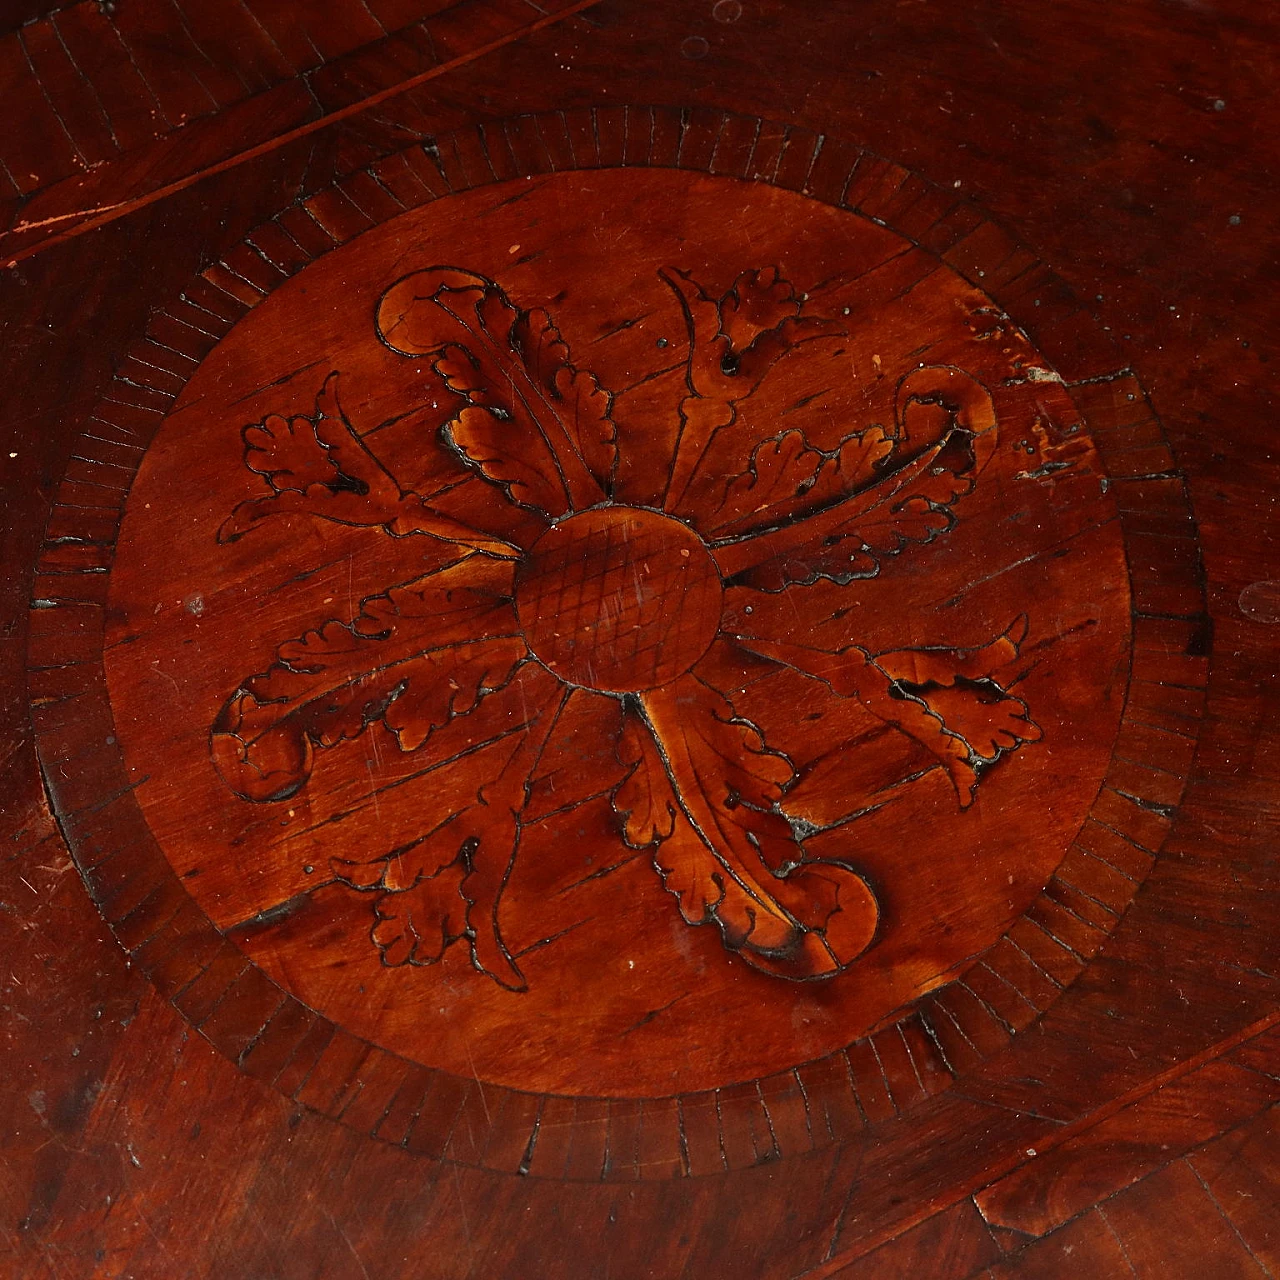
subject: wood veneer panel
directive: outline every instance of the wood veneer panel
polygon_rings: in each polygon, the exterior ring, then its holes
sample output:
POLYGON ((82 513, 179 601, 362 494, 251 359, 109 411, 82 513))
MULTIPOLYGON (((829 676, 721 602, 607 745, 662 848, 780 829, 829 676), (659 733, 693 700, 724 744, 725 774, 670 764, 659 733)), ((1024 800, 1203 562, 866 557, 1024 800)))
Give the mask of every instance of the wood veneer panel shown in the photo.
MULTIPOLYGON (((1021 234, 1039 247, 1053 246, 1049 256, 1061 264, 1069 259, 1080 300, 1105 293, 1104 316, 1118 335, 1131 334, 1133 362, 1146 383, 1158 387, 1157 400, 1175 443, 1175 459, 1189 470, 1199 530, 1205 549, 1211 601, 1218 622, 1218 639, 1214 642, 1215 679, 1219 682, 1210 689, 1211 730, 1202 746, 1197 782, 1184 800, 1171 837, 1174 860, 1157 865, 1155 876, 1119 928, 1115 942, 1121 962, 1100 971, 1101 981, 1069 983, 1070 991, 1046 1015, 1048 1028, 1032 1053, 1030 1035, 1040 1036, 1034 1027, 1013 1040, 1027 1040, 1019 1058, 997 1069, 1027 1075, 1031 1071, 1048 1079, 1048 1088, 1026 1095, 1026 1102, 1060 1108, 1059 1115, 1092 1105, 1092 1100, 1150 1069, 1152 1064, 1193 1050, 1232 1026, 1242 1025, 1268 1006, 1267 937, 1264 903, 1271 884, 1259 854, 1264 824, 1259 824, 1255 789, 1267 772, 1273 734, 1253 692, 1254 666, 1260 660, 1267 635, 1266 623, 1234 610, 1241 591, 1260 580, 1278 576, 1270 566, 1265 536, 1245 518, 1251 509, 1250 485, 1264 482, 1267 471, 1248 442, 1248 429, 1237 426, 1253 417, 1247 407, 1262 367, 1257 361, 1259 311, 1256 291, 1247 282, 1251 273, 1237 269, 1250 251, 1223 229, 1215 240, 1203 235, 1207 225, 1225 221, 1235 182, 1248 166, 1249 146, 1228 147, 1226 140, 1238 118, 1236 104, 1246 100, 1247 88, 1219 72, 1218 79, 1229 87, 1212 92, 1191 87, 1169 92, 1158 109, 1174 122, 1188 152, 1197 156, 1197 164, 1213 164, 1222 180, 1193 201, 1185 219, 1171 220, 1154 184, 1134 183, 1138 200, 1149 198, 1154 213, 1144 221, 1124 212, 1123 201, 1103 210, 1092 224, 1080 215, 1095 191, 1088 183, 1063 186, 1054 176, 1062 158, 1055 148, 1027 145, 1026 138, 1036 139, 1039 119, 1051 122, 1056 136, 1072 136, 1074 107, 1056 106, 1038 98, 1033 78, 1015 71, 1012 88, 1007 75, 980 75, 984 58, 995 58, 975 44, 966 47, 976 64, 973 86, 961 86, 961 98, 991 96, 1015 115, 1025 129, 1016 166, 998 141, 981 156, 970 153, 962 174, 965 190, 985 186, 987 204, 993 195, 1007 217, 1011 209, 1021 234), (1078 1089, 1069 1082, 1083 1077, 1091 1065, 1091 1053, 1104 1065, 1094 1088, 1078 1089), (1204 329, 1180 329, 1184 314, 1200 325, 1206 318, 1220 327, 1212 338, 1204 340, 1204 329), (1206 976, 1243 955, 1238 982, 1218 970, 1221 980, 1206 976), (1180 305, 1178 322, 1166 321, 1170 298, 1180 305), (1195 235, 1214 245, 1212 257, 1194 246, 1195 235), (1176 260, 1185 274, 1173 279, 1166 264, 1176 260), (1224 321, 1224 300, 1229 292, 1232 310, 1224 321), (1119 264, 1142 263, 1142 275, 1119 264), (1228 292, 1214 273, 1234 282, 1228 292), (1124 301, 1113 302, 1112 279, 1124 301), (1175 986, 1185 993, 1186 1003, 1172 993, 1175 986), (1221 461, 1210 457, 1212 451, 1221 451, 1221 461), (1251 926, 1246 932, 1237 928, 1243 921, 1251 926)), ((772 56, 785 66, 802 24, 779 21, 768 9, 740 21, 758 25, 708 24, 717 67, 716 94, 741 95, 743 101, 769 90, 771 111, 781 84, 784 103, 792 114, 806 111, 803 122, 762 129, 753 151, 746 151, 750 132, 720 134, 729 140, 721 152, 725 163, 781 172, 795 186, 801 186, 813 165, 813 144, 805 155, 804 140, 831 129, 835 116, 854 122, 850 137, 874 137, 878 150, 948 181, 957 144, 981 128, 973 123, 979 117, 1006 120, 988 99, 985 112, 961 112, 962 124, 935 110, 941 70, 921 78, 907 72, 919 64, 922 49, 938 49, 925 55, 926 72, 935 57, 951 56, 958 46, 920 39, 911 15, 898 16, 901 25, 876 47, 879 66, 891 74, 883 76, 884 84, 921 85, 919 105, 912 95, 917 91, 909 88, 890 112, 878 108, 881 89, 869 76, 861 92, 865 101, 852 102, 822 58, 809 54, 804 82, 809 100, 828 103, 826 120, 802 104, 799 93, 786 88, 786 77, 751 84, 740 74, 750 61, 750 45, 740 60, 732 41, 769 38, 772 56), (927 118, 933 122, 928 145, 913 140, 920 138, 919 123, 927 118), (787 137, 797 146, 782 145, 787 137)), ((1167 732, 1185 734, 1205 706, 1203 679, 1193 669, 1198 661, 1202 666, 1209 642, 1204 632, 1174 639, 1172 632, 1151 629, 1191 623, 1189 618, 1143 617, 1135 629, 1135 647, 1154 647, 1161 660, 1130 686, 1130 715, 1167 732), (1199 644, 1199 657, 1189 654, 1189 646, 1199 644)), ((73 938, 86 938, 92 947, 95 920, 75 893, 84 893, 64 876, 38 868, 59 866, 56 844, 26 835, 19 846, 23 851, 20 872, 43 893, 45 886, 61 885, 39 904, 37 920, 58 922, 61 942, 60 955, 45 972, 70 977, 73 973, 91 989, 95 965, 77 960, 73 938)), ((1125 114, 1126 84, 1150 86, 1152 68, 1182 41, 1198 40, 1198 57, 1212 47, 1195 16, 1179 15, 1157 38, 1130 45, 1137 52, 1131 75, 1117 78, 1089 107, 1099 106, 1099 118, 1107 121, 1115 133, 1116 165, 1131 167, 1135 153, 1128 141, 1133 136, 1133 120, 1125 114)), ((1188 536, 1188 488, 1179 478, 1115 480, 1114 488, 1134 534, 1150 554, 1151 544, 1145 538, 1171 535, 1176 540, 1188 536)), ((993 231, 983 230, 981 219, 967 225, 940 206, 935 213, 917 196, 910 180, 885 185, 882 207, 901 220, 925 228, 912 234, 935 234, 946 250, 956 248, 958 264, 969 260, 965 257, 974 246, 1001 244, 993 231)), ((682 1266, 691 1256, 705 1261, 725 1257, 729 1239, 745 1240, 754 1236, 743 1227, 732 1227, 722 1202, 718 1212, 707 1198, 666 1202, 666 1213, 678 1204, 683 1221, 715 1224, 681 1254, 674 1242, 663 1243, 660 1262, 670 1268, 682 1266)), ((1109 926, 1108 917, 1078 886, 1053 891, 1071 905, 1063 907, 1056 899, 1052 907, 1037 908, 1037 917, 1055 922, 1055 932, 1069 946, 1079 945, 1081 959, 1088 959, 1102 943, 1089 919, 1109 926), (1072 915, 1072 907, 1087 914, 1072 915)), ((420 1174, 408 1175, 414 1191, 401 1191, 394 1179, 383 1180, 402 1216, 392 1218, 393 1224, 429 1221, 445 1257, 464 1247, 464 1238, 448 1218, 448 1209, 428 1209, 425 1200, 438 1184, 420 1174)), ((234 1269, 278 1265, 280 1254, 248 1242, 260 1238, 247 1215, 237 1216, 231 1203, 215 1207, 221 1221, 241 1226, 230 1226, 222 1262, 234 1269)), ((673 29, 658 20, 646 34, 648 45, 633 45, 628 58, 615 63, 610 88, 633 73, 652 78, 662 60, 650 52, 663 47, 676 67, 698 67, 697 62, 676 63, 678 43, 673 29)), ((56 716, 59 701, 73 707, 85 688, 74 667, 48 664, 30 673, 33 689, 39 689, 37 715, 56 716)), ((109 509, 93 505, 60 504, 51 528, 92 542, 109 541, 114 531, 109 509)), ((302 1121, 308 1153, 313 1159, 322 1153, 335 1172, 335 1184, 377 1166, 377 1153, 355 1158, 354 1150, 341 1148, 341 1134, 332 1146, 312 1126, 328 1121, 302 1121)), ((1032 307, 1043 283, 1034 271, 1024 272, 1016 249, 988 270, 1003 285, 1012 279, 1012 291, 1000 295, 1001 304, 1017 313, 1019 307, 1032 307)), ((1181 563, 1180 552, 1165 560, 1148 556, 1150 575, 1142 581, 1144 605, 1157 613, 1185 612, 1187 598, 1180 590, 1165 591, 1161 576, 1181 563)), ((139 1030, 99 1025, 74 1063, 82 1063, 91 1082, 104 1060, 106 1046, 135 1044, 139 1030)), ((516 51, 490 71, 482 66, 477 69, 476 92, 489 92, 501 81, 518 84, 516 72, 536 66, 541 53, 536 46, 516 51)), ((857 1191, 844 1243, 879 1228, 869 1223, 891 1224, 897 1210, 857 1191)), ((342 1241, 317 1215, 314 1226, 292 1225, 278 1236, 299 1243, 303 1251, 332 1246, 334 1257, 351 1258, 342 1241)), ((783 1275, 820 1261, 815 1252, 756 1252, 750 1256, 767 1273, 783 1275)), ((1085 331, 1077 321, 1040 326, 1034 336, 1051 348, 1056 340, 1055 358, 1082 342, 1085 331)), ((210 1076, 227 1082, 222 1087, 234 1092, 245 1084, 197 1038, 181 1051, 193 1063, 201 1052, 209 1053, 210 1076)), ((624 116, 621 131, 607 132, 606 141, 627 160, 642 153, 644 132, 632 135, 632 126, 639 117, 624 116)), ((374 1259, 381 1248, 375 1227, 358 1227, 343 1214, 337 1214, 361 1259, 374 1259)), ((1164 834, 1160 813, 1133 817, 1134 829, 1127 834, 1144 847, 1133 867, 1140 868, 1148 846, 1164 834)), ((1040 40, 1051 39, 1059 52, 1059 66, 1069 68, 1084 52, 1078 37, 1060 23, 1040 40)), ((167 908, 173 901, 158 893, 134 906, 125 918, 136 930, 131 940, 159 921, 147 912, 163 903, 167 908)), ((802 1205, 806 1224, 828 1224, 833 1213, 831 1201, 810 1186, 808 1204, 802 1205)), ((102 409, 109 418, 133 422, 131 429, 148 430, 146 408, 118 402, 102 409)), ((95 1185, 80 1171, 63 1184, 63 1205, 69 1209, 82 1198, 87 1202, 95 1185)), ((163 1257, 151 1236, 115 1235, 119 1247, 140 1257, 163 1257)), ((154 1168, 151 1148, 138 1146, 139 1129, 129 1129, 130 1117, 142 1114, 127 1108, 120 1113, 124 1127, 100 1132, 123 1133, 141 1160, 154 1168)), ((19 830, 40 822, 36 791, 28 790, 13 810, 19 830)), ((1117 779, 1116 785, 1129 794, 1168 808, 1175 798, 1150 779, 1153 790, 1150 796, 1134 789, 1134 777, 1117 779)), ((58 1132, 74 1144, 82 1141, 77 1119, 86 1113, 69 1106, 64 1117, 50 1120, 60 1126, 58 1132)), ((57 554, 65 559, 50 559, 46 573, 78 567, 74 557, 98 554, 91 550, 80 553, 75 544, 65 544, 57 554)), ((46 1148, 38 1158, 54 1173, 69 1164, 74 1170, 83 1170, 63 1148, 46 1148)), ((117 1184, 141 1185, 151 1175, 126 1157, 121 1158, 117 1184)), ((285 1117, 269 1092, 250 1095, 261 1116, 274 1116, 282 1134, 285 1117)), ((1257 24, 1235 23, 1222 37, 1236 50, 1242 41, 1258 40, 1257 24)), ((819 26, 803 28, 806 48, 836 45, 830 31, 819 26)), ((644 1239, 643 1215, 659 1213, 656 1200, 627 1221, 628 1240, 644 1239)), ((176 1046, 181 1045, 181 1025, 170 1019, 145 1024, 176 1046)), ((105 949, 98 964, 122 983, 123 996, 110 1007, 122 1007, 131 997, 122 967, 112 969, 105 949)), ((514 1240, 490 1247, 489 1258, 509 1261, 519 1255, 520 1245, 514 1240)), ((1081 366, 1089 375, 1112 372, 1085 346, 1081 366)), ((66 736, 79 731, 63 719, 61 753, 89 745, 66 736)), ((769 1172, 789 1168, 797 1186, 809 1176, 804 1165, 789 1160, 769 1172)), ((155 1121, 176 1126, 181 1109, 176 1106, 154 1111, 155 1121)), ((1011 15, 1014 30, 1002 32, 1001 48, 1017 50, 1018 14, 1011 15)), ((34 402, 43 417, 36 419, 53 429, 63 417, 34 402)), ((820 1104, 824 1121, 839 1114, 837 1094, 820 1104)), ((504 1210, 496 1208, 490 1216, 472 1211, 470 1224, 503 1220, 504 1210)), ((918 1188, 924 1198, 937 1194, 937 1180, 904 1183, 918 1188)), ((1119 845, 1106 850, 1089 840, 1089 855, 1119 857, 1119 845)), ((254 1209, 270 1216, 275 1210, 269 1195, 259 1194, 254 1209)), ((992 1127, 995 1143, 1015 1138, 1014 1127, 992 1127)), ((476 1195, 467 1205, 470 1212, 481 1202, 478 1182, 464 1182, 467 1193, 476 1195)), ((1122 14, 1117 21, 1127 32, 1141 25, 1135 14, 1122 14)), ((120 353, 141 329, 137 324, 111 348, 120 353)), ((1022 948, 1051 976, 1059 975, 1045 965, 1048 955, 1022 948)), ((604 1224, 608 1213, 600 1209, 598 1217, 584 1207, 584 1220, 604 1224)), ((1119 819, 1131 811, 1110 800, 1109 816, 1119 819)), ((13 878, 13 902, 32 892, 13 878)), ((776 1235, 778 1220, 770 1212, 757 1215, 776 1235)), ((1111 56, 1096 40, 1088 41, 1092 56, 1111 56)), ((1173 168, 1163 169, 1166 191, 1178 191, 1179 184, 1169 180, 1173 168)), ((1112 456, 1131 454, 1131 462, 1147 444, 1136 444, 1112 456)), ((99 424, 111 439, 127 442, 128 437, 114 435, 111 422, 99 424)), ((48 1221, 48 1213, 35 1204, 32 1222, 48 1221)), ((460 1195, 442 1196, 456 1216, 460 1195)), ((1145 427, 1135 419, 1130 437, 1135 442, 1145 427)), ((63 464, 55 455, 48 474, 60 474, 63 464)), ((596 85, 577 90, 589 104, 596 85)), ((972 1050, 972 1044, 956 1033, 952 1043, 972 1050)), ((211 293, 204 298, 220 309, 227 304, 211 293)), ((185 1148, 173 1143, 173 1159, 183 1160, 185 1148)), ((263 1154, 277 1173, 288 1166, 263 1154)), ((101 353, 87 350, 90 363, 103 363, 101 353)), ((157 1229, 172 1246, 166 1219, 157 1229)), ((817 1069, 818 1063, 800 1067, 800 1076, 817 1069)), ((608 43, 597 31, 583 39, 608 43)), ((554 1254, 551 1266, 565 1262, 564 1254, 554 1254)), ((217 323, 209 312, 201 323, 213 326, 217 323)), ((103 1121, 110 1115, 110 1100, 103 1104, 103 1121)), ((1173 163, 1161 158, 1151 172, 1173 163)), ((93 271, 81 271, 76 278, 92 279, 93 271)), ((89 459, 111 462, 104 452, 89 459)), ((1111 863, 1121 874, 1133 869, 1111 863)), ((88 488, 76 491, 75 497, 87 497, 88 488)), ((27 968, 16 967, 19 977, 28 975, 27 968)), ((1189 1187, 1178 1189, 1178 1196, 1191 1194, 1189 1187)), ((515 1208, 516 1201, 503 1200, 505 1208, 515 1208)), ((934 1014, 926 1012, 926 1021, 933 1025, 934 1014)), ((394 1148, 381 1145, 395 1160, 394 1148)), ((497 1187, 488 1187, 489 1204, 497 1187)), ((45 453, 58 454, 51 442, 45 453)), ((119 1232, 119 1227, 91 1228, 119 1232)), ((661 136, 678 137, 678 129, 661 136)), ((651 117, 669 122, 669 115, 651 117)), ((1149 748, 1163 740, 1148 740, 1149 748)))

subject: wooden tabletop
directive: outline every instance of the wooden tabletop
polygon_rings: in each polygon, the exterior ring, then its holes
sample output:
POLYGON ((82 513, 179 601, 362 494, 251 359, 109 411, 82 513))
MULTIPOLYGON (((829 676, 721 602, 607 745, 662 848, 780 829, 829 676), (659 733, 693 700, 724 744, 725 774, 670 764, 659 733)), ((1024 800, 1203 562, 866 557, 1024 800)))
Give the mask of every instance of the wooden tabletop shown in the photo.
POLYGON ((1280 1275, 1280 885, 1276 397, 1277 24, 1256 4, 726 0, 639 5, 632 0, 21 1, 0 14, 0 477, 0 834, 1 1275, 18 1277, 473 1278, 1235 1277, 1280 1275))

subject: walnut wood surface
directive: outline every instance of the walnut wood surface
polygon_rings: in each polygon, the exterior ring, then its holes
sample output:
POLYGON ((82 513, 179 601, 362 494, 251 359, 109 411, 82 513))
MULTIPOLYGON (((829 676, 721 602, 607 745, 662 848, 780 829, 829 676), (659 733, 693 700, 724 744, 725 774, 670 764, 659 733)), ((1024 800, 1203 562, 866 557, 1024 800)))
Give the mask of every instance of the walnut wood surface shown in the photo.
POLYGON ((16 1276, 915 1275, 1272 1275, 1277 1259, 1273 627, 1279 619, 1265 377, 1274 346, 1266 114, 1276 35, 1259 14, 1177 8, 851 6, 414 3, 241 4, 231 23, 187 0, 22 11, 0 42, 12 128, 2 136, 7 402, 3 770, 6 1063, 3 1271, 16 1276))

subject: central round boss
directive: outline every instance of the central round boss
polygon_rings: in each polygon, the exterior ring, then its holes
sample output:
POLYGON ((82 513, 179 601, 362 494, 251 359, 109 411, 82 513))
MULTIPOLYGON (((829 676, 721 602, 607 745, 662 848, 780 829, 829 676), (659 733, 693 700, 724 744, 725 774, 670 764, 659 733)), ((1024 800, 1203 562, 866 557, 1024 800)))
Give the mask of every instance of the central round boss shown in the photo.
POLYGON ((529 648, 550 671, 569 683, 606 692, 640 691, 662 685, 689 670, 708 649, 719 628, 723 590, 717 567, 702 540, 683 522, 650 510, 625 506, 607 506, 581 512, 556 523, 536 542, 516 573, 515 597, 517 614, 529 648))

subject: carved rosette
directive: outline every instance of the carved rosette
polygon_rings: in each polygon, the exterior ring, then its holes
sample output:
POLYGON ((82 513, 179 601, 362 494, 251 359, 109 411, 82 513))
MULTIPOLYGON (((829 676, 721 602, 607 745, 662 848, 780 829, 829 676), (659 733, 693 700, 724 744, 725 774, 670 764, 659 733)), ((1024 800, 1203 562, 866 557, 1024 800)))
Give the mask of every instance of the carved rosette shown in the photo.
MULTIPOLYGON (((338 371, 324 379, 312 416, 271 415, 244 428, 244 460, 271 492, 240 504, 219 532, 223 542, 243 538, 270 516, 296 514, 447 544, 445 563, 364 600, 356 618, 325 621, 279 646, 273 666, 242 681, 212 726, 213 761, 229 786, 248 801, 280 803, 307 785, 314 756, 383 725, 402 751, 448 760, 435 735, 461 717, 483 719, 485 700, 519 680, 525 713, 500 731, 493 769, 420 815, 420 831, 364 860, 334 859, 334 874, 373 898, 373 938, 386 964, 429 964, 465 938, 475 967, 516 991, 527 983, 502 934, 501 913, 540 759, 587 725, 608 725, 594 752, 623 766, 610 794, 624 845, 646 851, 687 924, 716 924, 726 947, 760 970, 790 979, 832 978, 874 943, 877 897, 857 866, 807 853, 804 836, 820 826, 787 796, 796 768, 733 703, 733 674, 757 658, 815 681, 921 745, 948 776, 961 809, 1000 758, 1041 736, 1015 686, 1026 617, 966 648, 915 645, 875 651, 858 642, 856 622, 834 639, 754 619, 754 599, 823 580, 837 587, 878 575, 884 562, 947 535, 995 448, 999 427, 990 392, 962 368, 923 365, 900 380, 891 423, 849 423, 832 449, 815 448, 802 430, 753 411, 764 383, 788 377, 787 357, 806 344, 845 336, 837 320, 813 314, 775 267, 745 270, 720 294, 673 267, 660 273, 677 297, 687 326, 685 394, 669 408, 679 425, 669 467, 639 500, 617 501, 618 445, 608 388, 575 361, 549 313, 515 306, 496 282, 457 267, 417 271, 387 288, 376 310, 381 340, 406 358, 425 358, 457 403, 433 446, 443 454, 435 485, 418 491, 400 482, 341 408, 338 371), (448 513, 447 495, 473 475, 486 495, 470 524, 448 513)), ((802 379, 782 394, 803 397, 802 379)))

